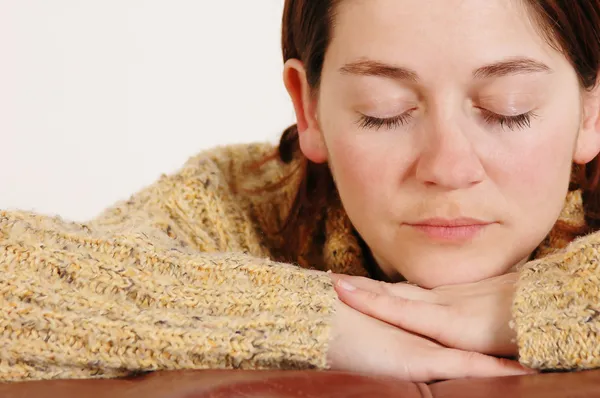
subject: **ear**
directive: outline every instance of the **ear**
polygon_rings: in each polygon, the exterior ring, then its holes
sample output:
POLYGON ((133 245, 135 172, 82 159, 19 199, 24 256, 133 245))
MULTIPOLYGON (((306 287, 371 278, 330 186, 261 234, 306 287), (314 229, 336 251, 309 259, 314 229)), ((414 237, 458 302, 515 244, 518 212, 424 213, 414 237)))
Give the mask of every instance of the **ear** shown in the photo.
POLYGON ((580 164, 585 164, 593 160, 600 152, 600 75, 598 81, 594 88, 590 91, 586 91, 583 95, 583 116, 574 156, 574 162, 580 164))
POLYGON ((296 59, 291 59, 286 62, 284 68, 284 83, 293 103, 296 115, 299 138, 300 149, 307 158, 315 163, 323 163, 327 161, 327 151, 324 139, 317 120, 317 108, 316 99, 312 97, 311 89, 308 83, 305 70, 302 62, 296 59))

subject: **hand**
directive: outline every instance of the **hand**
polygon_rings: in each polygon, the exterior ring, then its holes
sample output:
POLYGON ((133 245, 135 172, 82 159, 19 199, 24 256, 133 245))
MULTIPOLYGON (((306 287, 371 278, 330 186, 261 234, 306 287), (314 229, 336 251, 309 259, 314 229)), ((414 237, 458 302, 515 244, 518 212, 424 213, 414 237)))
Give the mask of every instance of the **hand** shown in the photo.
POLYGON ((432 339, 448 347, 492 355, 508 357, 516 357, 518 353, 515 332, 510 328, 511 308, 517 277, 517 273, 511 273, 475 283, 441 287, 430 290, 404 283, 390 284, 365 278, 337 275, 333 276, 339 297, 344 303, 365 314, 403 329, 432 339), (345 289, 344 282, 356 288, 354 291, 345 289))
POLYGON ((363 314, 338 301, 328 353, 328 361, 333 370, 348 371, 379 376, 389 376, 415 382, 426 382, 458 378, 477 377, 494 377, 532 373, 514 361, 487 356, 479 353, 469 352, 448 348, 424 338, 410 333, 363 314))

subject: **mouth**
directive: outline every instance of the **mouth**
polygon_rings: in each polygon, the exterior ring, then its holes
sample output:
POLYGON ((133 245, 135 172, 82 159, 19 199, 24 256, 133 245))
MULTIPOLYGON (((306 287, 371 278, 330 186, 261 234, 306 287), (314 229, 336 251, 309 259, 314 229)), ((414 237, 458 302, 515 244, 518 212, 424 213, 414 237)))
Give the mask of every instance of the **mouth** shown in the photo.
POLYGON ((416 230, 430 239, 438 241, 463 242, 472 240, 482 233, 488 227, 495 223, 487 221, 471 218, 444 219, 440 218, 422 220, 405 224, 416 230))

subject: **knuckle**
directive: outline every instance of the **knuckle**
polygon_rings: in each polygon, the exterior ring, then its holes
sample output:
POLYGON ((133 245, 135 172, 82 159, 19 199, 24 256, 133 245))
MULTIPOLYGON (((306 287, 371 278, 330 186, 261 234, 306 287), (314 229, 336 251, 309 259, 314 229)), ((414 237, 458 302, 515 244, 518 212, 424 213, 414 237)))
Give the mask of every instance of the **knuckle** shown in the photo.
POLYGON ((388 295, 393 295, 393 285, 383 281, 378 281, 377 284, 377 289, 380 293, 388 295))
POLYGON ((366 291, 368 292, 365 292, 366 299, 367 299, 370 301, 381 301, 383 297, 379 293, 370 291, 366 291))
POLYGON ((395 310, 399 310, 398 313, 402 313, 408 306, 408 300, 404 299, 405 298, 390 296, 386 296, 390 306, 393 306, 395 310))

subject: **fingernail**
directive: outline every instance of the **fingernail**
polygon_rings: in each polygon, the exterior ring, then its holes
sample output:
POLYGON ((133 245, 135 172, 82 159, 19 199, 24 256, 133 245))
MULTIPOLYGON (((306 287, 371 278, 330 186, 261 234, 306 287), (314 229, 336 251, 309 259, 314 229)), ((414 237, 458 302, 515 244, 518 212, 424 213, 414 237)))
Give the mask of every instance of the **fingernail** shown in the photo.
POLYGON ((356 288, 356 287, 349 283, 345 281, 340 279, 338 282, 338 286, 343 289, 350 292, 358 290, 356 288))

